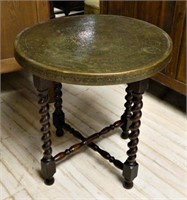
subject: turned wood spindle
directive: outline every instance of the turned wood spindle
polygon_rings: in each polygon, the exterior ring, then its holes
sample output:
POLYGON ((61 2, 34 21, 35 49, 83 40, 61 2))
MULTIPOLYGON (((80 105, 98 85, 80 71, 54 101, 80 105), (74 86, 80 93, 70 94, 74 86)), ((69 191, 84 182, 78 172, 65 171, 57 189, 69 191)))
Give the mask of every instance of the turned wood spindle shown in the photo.
POLYGON ((130 132, 129 128, 132 122, 131 123, 132 110, 131 112, 132 106, 132 102, 133 104, 132 100, 133 98, 132 94, 132 90, 129 85, 128 85, 126 89, 126 91, 127 95, 125 96, 126 102, 124 105, 126 109, 125 110, 124 114, 121 117, 121 119, 124 123, 122 127, 121 127, 123 132, 122 132, 121 136, 123 139, 127 139, 130 133, 130 132))
POLYGON ((123 166, 123 175, 125 179, 123 184, 126 189, 129 189, 133 187, 133 181, 137 175, 138 173, 138 164, 136 161, 136 154, 138 150, 138 147, 137 147, 139 140, 138 138, 140 131, 139 129, 141 124, 140 117, 141 119, 142 114, 141 110, 143 106, 143 104, 142 100, 143 94, 148 87, 148 80, 146 80, 142 81, 136 82, 129 84, 129 86, 132 90, 132 94, 133 98, 132 101, 133 104, 131 110, 132 114, 130 120, 131 120, 131 124, 129 128, 130 132, 129 136, 128 136, 130 140, 128 144, 129 149, 127 152, 128 157, 123 166))
POLYGON ((49 106, 48 101, 47 90, 45 91, 40 92, 39 96, 40 98, 40 99, 38 103, 40 104, 41 108, 39 111, 39 112, 41 116, 40 122, 42 125, 41 131, 43 134, 42 138, 43 142, 43 143, 42 147, 44 151, 43 156, 44 154, 43 159, 47 160, 51 159, 52 152, 51 145, 51 141, 50 137, 51 137, 50 127, 49 118, 50 118, 49 113, 49 106))
POLYGON ((53 114, 53 123, 56 128, 56 135, 60 137, 61 136, 64 134, 63 128, 65 119, 64 111, 63 113, 62 108, 62 84, 60 83, 56 83, 55 86, 54 91, 55 89, 55 102, 54 104, 55 110, 53 114))
POLYGON ((53 184, 54 183, 54 179, 53 176, 56 171, 56 165, 54 159, 52 155, 52 151, 51 144, 52 146, 50 128, 49 117, 50 119, 49 110, 48 91, 49 81, 43 79, 35 76, 33 76, 33 78, 34 84, 39 93, 39 99, 38 104, 40 105, 40 109, 39 112, 41 116, 40 122, 42 126, 41 129, 42 135, 43 133, 42 139, 43 143, 42 147, 44 151, 43 153, 43 157, 41 160, 41 172, 46 184, 49 185, 53 184))
POLYGON ((114 164, 117 168, 122 169, 123 169, 123 165, 122 162, 116 159, 107 152, 103 150, 95 144, 92 141, 96 139, 114 129, 118 127, 121 127, 123 123, 120 119, 119 121, 117 121, 113 124, 109 126, 104 128, 99 132, 96 133, 86 138, 79 132, 72 128, 70 125, 66 124, 65 124, 64 128, 74 135, 76 137, 81 140, 83 141, 81 142, 76 144, 67 149, 63 152, 61 152, 54 156, 54 158, 56 162, 60 161, 64 159, 68 156, 80 150, 81 148, 82 147, 86 145, 99 153, 102 157, 106 159, 110 162, 114 164))
MULTIPOLYGON (((123 168, 123 163, 120 161, 116 159, 107 152, 102 149, 97 145, 94 143, 92 142, 87 145, 87 146, 91 148, 93 150, 97 152, 104 158, 110 162, 114 164, 114 166, 115 166, 120 169, 122 170, 123 168)), ((87 139, 78 131, 73 128, 68 124, 65 124, 64 128, 69 132, 75 137, 79 139, 83 142, 87 139)), ((55 156, 56 160, 56 161, 60 161, 61 159, 58 154, 55 156)), ((120 127, 121 123, 119 123, 117 122, 115 126, 116 128, 119 127, 120 127)))

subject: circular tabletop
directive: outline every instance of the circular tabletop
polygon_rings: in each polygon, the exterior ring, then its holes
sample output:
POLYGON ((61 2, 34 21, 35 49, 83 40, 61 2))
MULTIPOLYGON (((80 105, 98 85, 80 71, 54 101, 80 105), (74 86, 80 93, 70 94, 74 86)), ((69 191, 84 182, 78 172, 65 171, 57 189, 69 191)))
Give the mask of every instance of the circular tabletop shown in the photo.
POLYGON ((15 57, 19 64, 24 67, 30 69, 33 74, 42 78, 54 81, 74 84, 87 85, 104 85, 128 83, 145 79, 152 76, 164 68, 169 62, 171 58, 172 42, 168 34, 159 28, 149 23, 139 20, 122 16, 106 15, 81 15, 75 16, 57 18, 43 23, 38 24, 21 32, 17 37, 15 43, 15 57))

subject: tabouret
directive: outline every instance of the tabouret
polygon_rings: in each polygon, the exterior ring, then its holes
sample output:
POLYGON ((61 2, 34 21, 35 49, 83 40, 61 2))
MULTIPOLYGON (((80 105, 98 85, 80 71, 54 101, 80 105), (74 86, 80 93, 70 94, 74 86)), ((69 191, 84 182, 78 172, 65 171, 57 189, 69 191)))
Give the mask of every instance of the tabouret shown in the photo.
POLYGON ((104 15, 84 15, 80 16, 75 16, 58 18, 38 24, 23 31, 18 35, 15 41, 15 57, 18 63, 33 74, 34 84, 39 93, 39 101, 41 118, 40 121, 42 128, 41 127, 44 154, 41 163, 41 171, 46 184, 51 185, 54 181, 53 175, 56 173, 56 164, 76 152, 82 147, 86 145, 95 151, 118 168, 122 170, 122 174, 124 178, 124 187, 128 189, 133 188, 133 181, 138 172, 138 165, 136 158, 140 123, 140 119, 142 114, 141 110, 143 105, 142 101, 142 97, 148 86, 148 78, 165 68, 171 59, 172 46, 172 42, 169 36, 161 29, 149 23, 139 20, 122 16, 104 15), (125 97, 126 101, 124 111, 119 120, 86 138, 78 131, 65 122, 65 115, 62 109, 62 83, 82 85, 102 85, 127 84, 126 93, 125 97), (55 109, 53 115, 53 123, 56 129, 56 135, 62 136, 66 130, 82 141, 73 145, 64 151, 52 156, 52 145, 49 118, 49 109, 48 90, 51 82, 55 82, 55 109), (116 128, 121 128, 122 132, 121 137, 130 140, 128 144, 127 158, 124 163, 116 159, 93 142, 94 140, 116 128))

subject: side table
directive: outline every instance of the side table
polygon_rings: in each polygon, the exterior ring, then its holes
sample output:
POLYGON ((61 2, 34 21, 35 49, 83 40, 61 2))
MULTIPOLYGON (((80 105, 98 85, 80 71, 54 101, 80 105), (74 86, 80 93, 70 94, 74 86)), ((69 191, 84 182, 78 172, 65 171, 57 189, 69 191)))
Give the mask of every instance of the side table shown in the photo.
POLYGON ((21 32, 17 37, 15 43, 15 57, 19 64, 30 71, 34 77, 34 84, 39 93, 39 101, 41 118, 40 121, 42 128, 41 127, 44 154, 41 163, 41 171, 46 184, 51 185, 54 181, 53 175, 56 171, 56 163, 61 161, 79 150, 85 145, 97 152, 104 158, 121 170, 124 177, 124 187, 128 189, 133 187, 133 179, 137 176, 138 170, 138 164, 136 159, 141 114, 142 104, 142 96, 148 86, 148 78, 152 76, 164 68, 169 62, 171 58, 172 42, 168 34, 159 28, 146 22, 135 19, 122 16, 102 15, 81 15, 83 16, 65 17, 59 18, 38 24, 21 32), (61 83, 65 83, 83 85, 98 85, 128 84, 126 97, 125 110, 119 120, 104 128, 100 131, 86 138, 79 132, 65 122, 65 115, 62 109, 62 87, 61 83), (53 156, 49 117, 48 89, 51 81, 55 81, 55 110, 53 114, 53 123, 56 128, 56 135, 61 137, 66 129, 82 142, 75 144, 64 151, 53 156), (92 141, 116 128, 121 128, 122 132, 121 137, 130 140, 128 144, 127 158, 124 163, 116 159, 107 152, 103 150, 92 141))

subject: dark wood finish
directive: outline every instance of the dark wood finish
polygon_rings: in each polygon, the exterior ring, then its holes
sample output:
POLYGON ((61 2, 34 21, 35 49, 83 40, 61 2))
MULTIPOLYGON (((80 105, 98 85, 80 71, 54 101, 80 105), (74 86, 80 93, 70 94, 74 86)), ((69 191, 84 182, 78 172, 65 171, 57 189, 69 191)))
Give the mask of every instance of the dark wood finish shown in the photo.
POLYGON ((160 73, 153 77, 153 79, 181 93, 182 94, 186 95, 186 44, 185 40, 186 25, 185 21, 186 15, 186 1, 101 1, 100 8, 101 14, 107 14, 122 15, 139 19, 149 22, 158 26, 167 32, 171 37, 173 41, 173 50, 171 63, 167 67, 167 68, 160 73))
POLYGON ((35 76, 33 76, 33 78, 34 84, 39 93, 39 102, 38 102, 41 107, 39 112, 41 116, 40 122, 42 126, 41 131, 43 134, 42 139, 43 143, 42 147, 44 151, 43 153, 43 157, 41 160, 41 172, 46 184, 49 185, 53 184, 54 183, 54 179, 53 176, 56 171, 56 168, 54 159, 52 155, 52 152, 51 143, 52 145, 50 128, 49 117, 50 119, 49 111, 48 94, 48 90, 50 83, 49 81, 45 80, 35 76))
MULTIPOLYGON (((117 168, 122 170, 123 168, 123 163, 120 161, 116 159, 107 152, 102 149, 97 145, 94 143, 92 142, 86 145, 89 147, 100 154, 101 156, 110 162, 114 164, 115 168, 116 166, 117 168)), ((75 137, 79 139, 83 142, 87 139, 88 138, 86 138, 78 131, 73 128, 68 124, 64 124, 66 125, 64 126, 66 130, 70 132, 75 137)), ((122 124, 118 121, 114 123, 114 128, 116 128, 120 126, 122 124), (118 124, 119 123, 121 124, 118 124)), ((110 130, 108 128, 113 127, 111 126, 109 127, 107 127, 107 128, 109 133, 110 130)), ((104 129, 106 130, 106 128, 104 129)))
POLYGON ((62 110, 62 84, 60 83, 55 83, 55 105, 54 103, 55 110, 53 114, 53 123, 56 128, 56 135, 58 136, 62 136, 64 134, 63 130, 64 122, 65 118, 64 113, 62 110))
MULTIPOLYGON (((92 142, 86 145, 89 147, 100 154, 103 157, 107 160, 112 163, 118 168, 122 170, 123 168, 123 163, 120 161, 116 159, 107 152, 102 149, 97 145, 94 143, 92 142)), ((79 139, 83 142, 87 139, 88 138, 86 138, 78 131, 73 128, 68 124, 65 123, 64 125, 64 129, 68 131, 70 133, 75 137, 79 139)), ((61 152, 59 155, 58 153, 55 157, 55 161, 57 162, 60 161, 65 158, 65 157, 70 154, 67 154, 67 152, 69 152, 68 148, 67 151, 66 149, 63 153, 62 151, 63 157, 61 157, 61 152), (64 155, 66 154, 68 155, 64 155)), ((69 149, 72 149, 71 146, 69 149)))
POLYGON ((130 119, 132 123, 129 128, 130 132, 129 136, 130 141, 128 144, 129 149, 127 152, 128 157, 123 167, 123 175, 125 179, 123 184, 126 189, 129 189, 133 187, 133 181, 136 176, 137 176, 138 172, 138 164, 136 161, 136 154, 138 150, 137 146, 139 141, 138 137, 140 132, 139 128, 141 123, 140 120, 142 114, 141 110, 143 105, 142 98, 143 93, 148 89, 148 80, 143 80, 145 81, 136 82, 129 84, 129 87, 132 91, 133 100, 133 105, 131 109, 132 113, 131 119, 130 119))
POLYGON ((103 150, 92 141, 104 135, 117 128, 122 126, 123 122, 120 120, 118 121, 117 121, 113 124, 109 126, 104 128, 99 132, 93 134, 86 138, 79 132, 71 127, 70 125, 66 124, 65 123, 64 128, 72 134, 77 138, 81 140, 82 142, 72 145, 71 147, 62 152, 61 152, 54 156, 55 161, 58 162, 63 160, 68 156, 79 151, 80 151, 80 149, 86 145, 95 151, 96 151, 104 158, 108 160, 116 166, 117 168, 122 169, 122 165, 121 161, 117 160, 107 152, 103 150))
POLYGON ((177 66, 182 66, 178 68, 177 73, 177 80, 181 81, 179 82, 184 82, 185 84, 186 80, 186 21, 184 24, 182 39, 182 40, 179 56, 179 65, 177 66))
POLYGON ((121 136, 123 139, 127 139, 129 135, 129 128, 131 124, 132 123, 130 119, 131 119, 132 113, 131 108, 132 110, 132 105, 133 101, 132 101, 133 99, 132 90, 129 85, 128 85, 126 89, 127 95, 125 96, 126 102, 124 106, 125 106, 125 111, 123 115, 122 114, 121 119, 124 123, 122 127, 121 127, 123 131, 121 135, 121 136))
MULTIPOLYGON (((122 170, 123 168, 123 163, 120 161, 116 159, 107 152, 102 149, 97 145, 95 143, 91 142, 91 143, 86 145, 89 147, 100 154, 103 157, 107 160, 112 163, 118 168, 122 170)), ((73 134, 73 136, 79 139, 83 142, 87 139, 81 134, 81 133, 70 126, 71 125, 65 124, 65 129, 70 132, 69 133, 73 134)))

